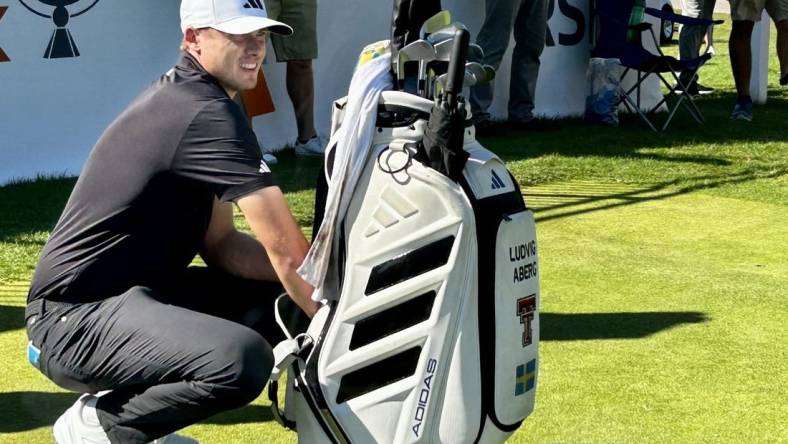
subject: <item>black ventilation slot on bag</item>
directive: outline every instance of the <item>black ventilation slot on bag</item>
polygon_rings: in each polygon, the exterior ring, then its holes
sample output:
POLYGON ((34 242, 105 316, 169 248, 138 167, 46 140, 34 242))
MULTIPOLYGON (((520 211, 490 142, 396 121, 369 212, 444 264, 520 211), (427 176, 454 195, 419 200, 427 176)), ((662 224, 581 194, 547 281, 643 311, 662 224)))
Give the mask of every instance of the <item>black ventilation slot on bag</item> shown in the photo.
POLYGON ((416 369, 422 347, 415 347, 408 350, 347 374, 341 378, 340 385, 336 400, 337 404, 339 404, 413 375, 416 369))
POLYGON ((364 293, 368 295, 410 279, 446 264, 450 255, 455 236, 449 236, 375 266, 372 270, 364 293))
POLYGON ((364 319, 357 321, 354 327, 349 348, 353 350, 408 328, 429 319, 436 296, 436 291, 431 291, 378 313, 374 314, 364 319))

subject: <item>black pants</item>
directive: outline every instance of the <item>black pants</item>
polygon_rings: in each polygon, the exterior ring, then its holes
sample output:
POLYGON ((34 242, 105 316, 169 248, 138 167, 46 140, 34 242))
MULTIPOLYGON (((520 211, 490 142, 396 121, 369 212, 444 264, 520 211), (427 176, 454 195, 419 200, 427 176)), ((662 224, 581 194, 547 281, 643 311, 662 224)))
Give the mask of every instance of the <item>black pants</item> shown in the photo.
POLYGON ((263 390, 273 366, 272 348, 282 337, 273 319, 273 300, 283 289, 277 284, 246 280, 203 268, 191 268, 169 283, 155 288, 136 286, 122 294, 98 302, 72 305, 55 303, 31 304, 26 313, 29 339, 41 350, 39 369, 62 388, 85 393, 112 390, 98 400, 97 407, 99 420, 113 443, 145 443, 223 411, 242 406, 254 400, 263 390))

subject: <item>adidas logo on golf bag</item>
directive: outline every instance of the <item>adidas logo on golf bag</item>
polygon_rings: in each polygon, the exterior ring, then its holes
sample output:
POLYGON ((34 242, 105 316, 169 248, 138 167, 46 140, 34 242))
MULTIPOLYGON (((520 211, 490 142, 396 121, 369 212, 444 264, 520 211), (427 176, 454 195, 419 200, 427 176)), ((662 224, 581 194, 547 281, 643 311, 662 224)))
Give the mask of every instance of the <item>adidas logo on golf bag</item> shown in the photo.
POLYGON ((262 0, 248 0, 248 1, 243 7, 247 9, 265 9, 264 5, 262 4, 262 0))
POLYGON ((492 189, 495 190, 501 189, 505 187, 506 186, 501 178, 496 174, 495 170, 491 170, 492 184, 492 189))

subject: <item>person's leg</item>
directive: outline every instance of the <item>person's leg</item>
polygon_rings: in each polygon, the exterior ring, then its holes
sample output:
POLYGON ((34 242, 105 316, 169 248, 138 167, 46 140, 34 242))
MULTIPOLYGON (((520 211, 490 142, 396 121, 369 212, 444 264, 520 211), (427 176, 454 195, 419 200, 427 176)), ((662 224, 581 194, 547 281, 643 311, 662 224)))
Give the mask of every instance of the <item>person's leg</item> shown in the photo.
POLYGON ((776 50, 780 67, 780 78, 779 80, 781 85, 788 85, 788 0, 767 0, 765 7, 770 17, 774 22, 777 30, 776 46, 776 50))
POLYGON ((747 20, 733 20, 729 44, 730 60, 739 102, 750 97, 749 93, 752 57, 751 50, 751 39, 754 22, 747 20))
MULTIPOLYGON (((54 318, 30 329, 32 341, 40 341, 42 353, 41 370, 57 384, 71 390, 90 393, 112 390, 97 400, 96 411, 101 425, 112 443, 145 443, 223 411, 244 405, 256 398, 263 389, 273 364, 271 347, 260 334, 236 322, 166 303, 158 292, 146 287, 134 287, 124 294, 95 303, 77 305, 55 313, 54 318)), ((214 303, 220 306, 233 304, 228 297, 214 294, 214 303)))
MULTIPOLYGON (((297 146, 316 138, 317 133, 314 124, 314 81, 312 60, 317 58, 318 52, 316 21, 317 9, 316 0, 289 0, 284 2, 280 1, 281 9, 277 19, 291 26, 295 32, 289 36, 272 35, 271 38, 278 62, 287 62, 286 83, 287 92, 293 106, 298 133, 297 146)), ((314 149, 322 152, 322 147, 314 149)))
MULTIPOLYGON (((501 61, 508 46, 517 10, 521 0, 485 0, 485 20, 476 39, 476 43, 483 49, 485 55, 483 60, 484 64, 493 66, 497 71, 500 66, 501 61)), ((469 100, 474 118, 476 122, 489 120, 489 107, 492 103, 494 83, 490 82, 479 84, 471 88, 469 100)))
POLYGON ((314 88, 312 60, 287 60, 286 84, 288 94, 293 105, 298 132, 298 141, 304 143, 316 136, 316 131, 314 125, 314 88))
MULTIPOLYGON (((679 39, 679 49, 680 59, 684 61, 697 58, 700 54, 700 49, 704 37, 707 33, 709 27, 705 26, 688 26, 686 25, 682 27, 679 39)), ((711 19, 716 0, 683 0, 682 5, 682 15, 694 18, 711 19)), ((692 90, 692 85, 689 84, 693 77, 695 72, 691 70, 684 70, 679 77, 682 83, 692 90)))
POLYGON ((512 72, 510 82, 510 95, 508 107, 510 121, 525 123, 533 119, 536 88, 540 65, 540 57, 545 45, 546 37, 548 6, 548 0, 523 0, 517 15, 514 30, 515 45, 512 57, 512 72))
POLYGON ((780 67, 780 85, 788 85, 788 19, 777 22, 777 50, 780 67))

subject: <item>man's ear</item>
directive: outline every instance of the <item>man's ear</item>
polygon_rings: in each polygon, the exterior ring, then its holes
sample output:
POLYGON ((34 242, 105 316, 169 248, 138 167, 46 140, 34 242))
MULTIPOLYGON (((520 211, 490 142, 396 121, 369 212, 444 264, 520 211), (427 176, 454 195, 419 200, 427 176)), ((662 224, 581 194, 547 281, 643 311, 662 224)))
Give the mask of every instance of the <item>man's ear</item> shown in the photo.
POLYGON ((198 31, 193 28, 187 28, 184 33, 183 42, 183 46, 185 46, 185 49, 195 53, 199 54, 200 50, 200 43, 198 37, 198 31))

